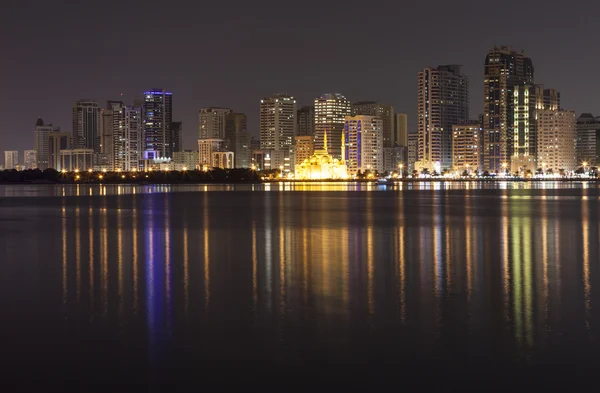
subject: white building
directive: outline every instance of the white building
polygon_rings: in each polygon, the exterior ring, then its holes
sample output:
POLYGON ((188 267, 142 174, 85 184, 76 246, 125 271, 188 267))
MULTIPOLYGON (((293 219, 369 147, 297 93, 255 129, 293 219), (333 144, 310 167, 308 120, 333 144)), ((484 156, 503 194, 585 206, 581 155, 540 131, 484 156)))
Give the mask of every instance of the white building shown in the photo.
POLYGON ((205 139, 209 138, 218 139, 225 139, 226 116, 232 113, 232 110, 228 108, 212 107, 207 108, 203 108, 199 110, 199 139, 205 139))
POLYGON ((101 152, 107 154, 109 158, 108 166, 110 170, 116 170, 129 171, 139 169, 139 163, 143 155, 142 140, 143 135, 142 115, 140 107, 126 106, 122 101, 109 101, 107 109, 102 110, 102 125, 101 152))
POLYGON ((227 169, 234 168, 234 153, 230 151, 217 151, 212 153, 212 167, 215 168, 227 169))
POLYGON ((364 172, 368 170, 373 171, 383 172, 383 148, 382 119, 378 117, 358 115, 345 117, 344 133, 341 140, 342 148, 342 159, 345 160, 348 170, 348 174, 353 175, 359 171, 364 172))
POLYGON ((291 96, 283 94, 274 94, 273 96, 262 99, 260 105, 260 146, 262 150, 289 150, 292 145, 293 139, 296 133, 296 118, 297 114, 296 107, 296 100, 291 96))
POLYGON ((576 119, 574 111, 554 110, 543 110, 538 112, 538 167, 546 172, 550 169, 557 174, 561 169, 567 172, 575 170, 578 165, 576 158, 576 150, 575 148, 577 135, 576 128, 576 119))
POLYGON ((16 169, 19 163, 19 155, 18 151, 6 151, 4 152, 5 156, 5 164, 4 166, 6 170, 9 170, 16 169))
POLYGON ((314 133, 315 141, 314 150, 324 150, 324 136, 327 132, 328 145, 327 152, 337 159, 341 158, 342 153, 341 142, 346 117, 351 115, 352 110, 350 101, 340 94, 336 93, 326 93, 314 100, 314 133))
POLYGON ((24 163, 25 169, 36 169, 37 167, 37 154, 35 150, 25 150, 24 153, 24 163))

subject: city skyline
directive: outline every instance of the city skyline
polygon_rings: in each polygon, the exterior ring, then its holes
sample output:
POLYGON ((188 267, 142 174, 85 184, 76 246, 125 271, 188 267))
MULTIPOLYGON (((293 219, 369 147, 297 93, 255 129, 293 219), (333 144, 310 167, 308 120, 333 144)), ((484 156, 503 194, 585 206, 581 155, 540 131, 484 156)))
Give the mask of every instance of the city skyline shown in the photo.
MULTIPOLYGON (((140 7, 139 23, 118 15, 104 15, 110 8, 96 10, 99 18, 81 18, 83 11, 66 5, 42 4, 33 8, 18 4, 3 14, 1 27, 4 47, 13 61, 2 65, 2 73, 9 76, 0 105, 9 115, 0 130, 0 150, 16 149, 20 151, 31 148, 32 126, 38 116, 70 133, 71 107, 76 100, 91 98, 102 104, 108 100, 122 100, 130 104, 145 91, 154 87, 164 87, 175 95, 173 118, 183 122, 183 148, 195 147, 198 108, 214 106, 230 107, 248 115, 248 128, 251 135, 259 134, 259 98, 279 92, 295 96, 299 107, 310 104, 315 97, 327 92, 340 92, 352 102, 370 100, 393 105, 397 112, 407 112, 409 131, 415 131, 417 106, 415 74, 425 67, 443 64, 462 64, 470 85, 471 116, 476 117, 483 109, 483 63, 487 52, 495 45, 508 45, 536 60, 536 80, 555 88, 562 93, 564 107, 580 113, 597 113, 600 105, 593 88, 597 79, 594 68, 593 35, 588 33, 594 26, 592 17, 600 6, 591 4, 584 12, 567 19, 558 9, 537 4, 521 4, 517 14, 510 5, 495 10, 495 19, 477 18, 486 8, 480 4, 439 5, 434 12, 427 12, 427 5, 415 4, 411 12, 414 16, 397 21, 397 15, 406 13, 401 5, 383 4, 378 21, 369 22, 370 29, 347 43, 332 45, 338 39, 323 34, 327 29, 326 20, 339 21, 339 36, 352 32, 352 24, 343 21, 352 19, 360 8, 351 4, 340 9, 325 3, 317 16, 308 6, 295 10, 295 18, 264 9, 262 4, 246 4, 228 12, 227 25, 216 20, 202 24, 192 23, 193 9, 162 10, 154 7, 140 7), (100 59, 100 54, 113 38, 127 36, 127 42, 140 41, 151 29, 142 22, 156 17, 165 11, 165 32, 158 41, 171 44, 170 56, 147 63, 143 54, 148 50, 147 43, 129 50, 117 73, 111 59, 100 59), (218 40, 214 47, 225 48, 234 46, 239 52, 230 56, 222 49, 209 60, 192 50, 200 37, 218 40), (382 60, 356 59, 351 47, 366 46, 382 55, 382 60), (272 40, 262 40, 258 37, 282 27, 288 28, 291 34, 272 40), (454 13, 455 28, 449 31, 441 21, 450 7, 462 10, 454 13), (78 31, 94 31, 86 36, 86 51, 95 45, 99 50, 83 56, 78 31), (531 30, 559 21, 559 28, 545 29, 542 35, 527 34, 531 30), (415 38, 414 29, 425 25, 430 31, 430 38, 415 38), (54 12, 53 25, 62 27, 48 29, 44 19, 51 7, 54 12), (526 16, 534 14, 538 16, 529 24, 521 23, 526 16), (487 32, 484 40, 472 33, 483 29, 487 32), (283 51, 279 46, 284 39, 288 46, 283 51), (27 29, 18 22, 27 19, 27 29), (304 43, 308 40, 314 43, 309 48, 304 43)), ((225 5, 211 4, 206 11, 220 11, 225 5)))

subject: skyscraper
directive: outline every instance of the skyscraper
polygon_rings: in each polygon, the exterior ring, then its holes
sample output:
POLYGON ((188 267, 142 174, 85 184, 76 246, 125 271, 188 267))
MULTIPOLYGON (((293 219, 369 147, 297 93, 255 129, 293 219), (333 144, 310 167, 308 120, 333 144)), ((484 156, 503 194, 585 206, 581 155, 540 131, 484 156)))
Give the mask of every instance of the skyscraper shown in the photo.
POLYGON ((533 84, 534 72, 532 61, 521 52, 512 51, 508 46, 493 47, 486 56, 484 74, 484 168, 493 172, 498 172, 502 170, 503 164, 508 165, 513 152, 514 126, 514 89, 515 85, 533 84))
POLYGON ((597 166, 600 162, 598 158, 600 151, 600 117, 595 117, 589 113, 583 113, 577 118, 576 123, 577 143, 576 141, 577 161, 578 165, 584 162, 588 163, 589 167, 597 166))
POLYGON ((352 104, 352 116, 360 115, 373 116, 380 118, 382 121, 382 127, 383 147, 392 147, 395 142, 395 114, 393 106, 389 105, 385 105, 372 101, 363 101, 352 104))
POLYGON ((178 122, 172 122, 171 125, 171 132, 172 136, 171 137, 172 151, 173 153, 182 151, 181 139, 182 129, 182 122, 180 121, 178 122))
POLYGON ((276 94, 262 99, 260 103, 260 139, 261 149, 266 150, 289 150, 292 145, 293 139, 296 133, 296 101, 293 96, 285 94, 276 94))
POLYGON ((383 122, 381 118, 373 116, 359 115, 354 116, 347 116, 345 119, 344 132, 341 143, 343 144, 342 157, 346 162, 348 174, 355 175, 359 171, 372 171, 383 172, 383 122))
POLYGON ((35 150, 25 150, 24 153, 24 163, 25 169, 36 169, 37 167, 37 155, 35 150))
POLYGON ((418 170, 427 169, 431 171, 436 170, 450 169, 452 165, 452 126, 456 124, 462 124, 469 121, 469 104, 468 81, 466 77, 462 72, 460 65, 443 65, 436 68, 426 68, 418 74, 418 137, 416 166, 418 170))
POLYGON ((225 130, 226 116, 234 111, 228 108, 212 107, 200 109, 198 114, 199 118, 199 131, 198 138, 201 139, 210 138, 225 139, 225 130))
POLYGON ((468 173, 477 172, 481 170, 482 160, 481 156, 483 132, 481 121, 477 120, 461 124, 453 125, 453 170, 463 174, 464 170, 468 173))
POLYGON ((144 139, 144 159, 167 158, 172 158, 172 135, 171 131, 172 117, 172 94, 163 89, 153 89, 144 93, 143 115, 144 139))
POLYGON ((225 118, 225 149, 232 151, 234 154, 236 168, 250 168, 251 162, 250 137, 247 128, 247 118, 246 114, 240 113, 228 113, 225 118))
POLYGON ((403 147, 408 147, 408 133, 407 118, 407 114, 403 113, 397 113, 396 116, 395 131, 395 135, 393 139, 394 144, 403 147))
POLYGON ((100 145, 101 129, 101 109, 98 103, 92 100, 78 100, 73 107, 73 140, 74 148, 81 149, 93 149, 95 153, 99 153, 101 149, 100 145))
POLYGON ((44 170, 49 168, 49 158, 48 139, 51 132, 57 131, 60 129, 52 127, 52 124, 45 124, 42 118, 38 118, 34 130, 34 150, 36 151, 37 161, 37 169, 44 170))
MULTIPOLYGON (((47 139, 48 141, 47 147, 48 155, 47 167, 55 169, 58 171, 62 170, 61 163, 61 151, 67 150, 71 149, 71 137, 72 135, 66 132, 50 132, 47 139)), ((38 163, 40 162, 38 156, 38 163)))
POLYGON ((102 110, 102 144, 102 152, 108 155, 108 165, 111 170, 118 170, 129 171, 138 169, 141 158, 142 133, 141 114, 141 108, 137 107, 127 106, 121 101, 108 101, 106 109, 102 110))
POLYGON ((537 124, 538 112, 544 109, 544 90, 542 86, 538 85, 523 84, 514 86, 513 91, 513 120, 512 135, 507 139, 512 142, 509 148, 511 152, 510 157, 510 173, 520 173, 528 170, 534 172, 537 166, 537 124))
POLYGON ((16 168, 19 163, 19 157, 18 151, 5 151, 5 163, 4 168, 7 170, 17 169, 16 168))
POLYGON ((541 110, 538 114, 538 166, 547 173, 550 169, 553 173, 559 173, 560 170, 569 171, 575 170, 578 166, 575 149, 576 141, 576 120, 575 113, 571 111, 557 110, 541 110))
POLYGON ((352 109, 349 99, 338 93, 326 93, 315 99, 314 103, 315 111, 315 150, 322 150, 324 147, 324 136, 327 132, 328 146, 328 153, 335 158, 340 159, 342 155, 342 151, 341 144, 345 121, 346 116, 351 116, 352 109))
POLYGON ((297 111, 297 136, 314 136, 314 106, 304 106, 297 111))

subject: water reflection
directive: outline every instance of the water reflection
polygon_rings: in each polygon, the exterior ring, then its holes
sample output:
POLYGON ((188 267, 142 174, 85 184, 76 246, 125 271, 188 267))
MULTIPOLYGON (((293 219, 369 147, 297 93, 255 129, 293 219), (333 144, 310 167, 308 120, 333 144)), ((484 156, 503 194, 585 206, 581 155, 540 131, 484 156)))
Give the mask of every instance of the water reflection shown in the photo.
MULTIPOLYGON (((445 190, 434 185, 429 189, 410 193, 406 184, 403 193, 383 192, 362 193, 252 192, 145 193, 57 199, 41 216, 29 216, 24 228, 33 231, 42 224, 58 230, 47 233, 48 250, 47 263, 57 267, 36 290, 47 299, 49 308, 59 303, 68 320, 85 316, 86 323, 114 324, 122 330, 133 329, 146 340, 147 356, 155 366, 166 356, 165 347, 176 355, 191 352, 217 356, 217 345, 232 358, 250 350, 273 355, 318 341, 323 351, 338 350, 394 351, 400 357, 417 352, 423 357, 460 359, 486 356, 502 359, 523 359, 562 344, 562 336, 587 332, 586 341, 596 336, 595 285, 598 281, 599 244, 598 189, 548 189, 530 190, 524 199, 521 190, 508 188, 487 194, 473 188, 445 190), (241 346, 240 341, 260 342, 261 350, 241 346)), ((29 249, 18 251, 31 268, 37 263, 29 249)), ((0 272, 7 277, 16 274, 3 265, 0 272)), ((13 214, 29 214, 25 206, 15 209, 13 214)), ((589 341, 569 344, 583 348, 589 341)))

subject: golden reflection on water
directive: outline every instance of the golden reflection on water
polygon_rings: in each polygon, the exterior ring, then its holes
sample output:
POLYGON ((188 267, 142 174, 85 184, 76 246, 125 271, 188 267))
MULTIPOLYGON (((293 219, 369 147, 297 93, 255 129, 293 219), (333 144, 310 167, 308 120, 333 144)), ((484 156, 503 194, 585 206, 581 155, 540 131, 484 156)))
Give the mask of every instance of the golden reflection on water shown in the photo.
POLYGON ((75 253, 76 263, 76 296, 78 303, 81 298, 81 252, 81 229, 82 227, 81 222, 81 218, 80 209, 78 205, 75 209, 76 228, 75 235, 75 245, 76 249, 75 253))
POLYGON ((203 250, 204 254, 203 268, 204 272, 204 293, 205 301, 204 303, 205 309, 208 309, 210 302, 210 258, 209 249, 210 239, 210 235, 209 224, 210 226, 209 216, 210 212, 209 207, 209 198, 207 193, 205 193, 203 200, 204 209, 203 214, 203 236, 204 246, 203 250))
POLYGON ((591 331, 591 319, 592 315, 591 296, 590 267, 590 255, 589 244, 590 240, 589 219, 589 199, 584 195, 583 197, 581 213, 582 233, 583 278, 584 288, 585 314, 585 325, 588 331, 591 331))

